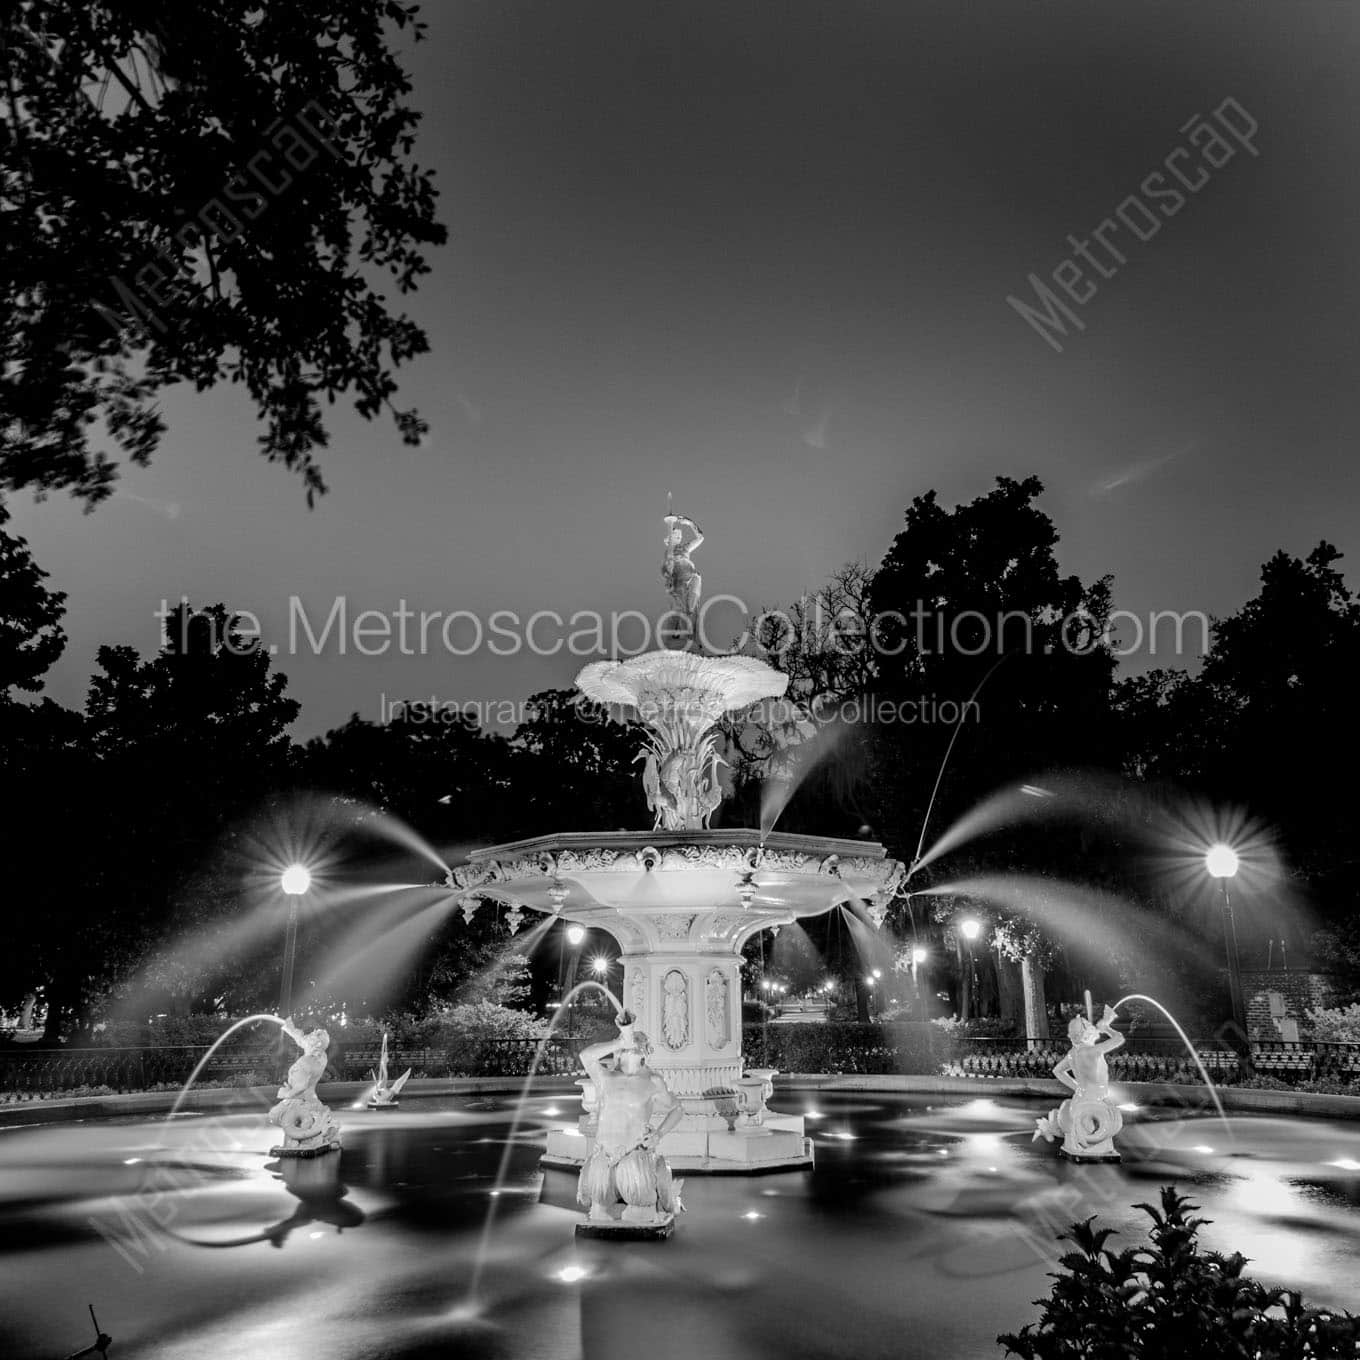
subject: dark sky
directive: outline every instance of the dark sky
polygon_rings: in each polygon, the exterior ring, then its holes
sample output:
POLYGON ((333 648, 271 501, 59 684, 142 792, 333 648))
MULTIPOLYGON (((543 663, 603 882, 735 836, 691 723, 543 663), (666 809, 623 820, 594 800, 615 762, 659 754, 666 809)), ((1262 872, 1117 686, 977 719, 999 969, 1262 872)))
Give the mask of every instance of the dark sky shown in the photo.
MULTIPOLYGON (((98 642, 155 646, 162 595, 253 609, 284 643, 290 595, 322 617, 338 593, 358 610, 551 610, 659 608, 660 523, 668 489, 709 535, 697 558, 708 593, 731 592, 756 607, 796 598, 848 559, 879 560, 912 496, 934 486, 947 503, 981 494, 998 473, 1042 476, 1065 568, 1089 577, 1112 571, 1121 607, 1229 612, 1253 592, 1258 564, 1279 546, 1303 555, 1322 536, 1360 556, 1355 244, 1360 215, 1360 6, 1341 2, 836 4, 431 3, 429 40, 411 54, 425 161, 436 169, 451 238, 411 307, 429 331, 432 353, 404 372, 403 390, 434 426, 427 449, 403 449, 389 425, 340 416, 325 466, 333 492, 308 514, 300 487, 256 457, 254 417, 237 391, 176 395, 167 405, 171 431, 153 468, 125 475, 119 497, 88 517, 64 499, 16 504, 15 523, 69 599, 70 648, 48 684, 56 698, 80 703, 98 642), (1055 353, 1005 302, 1048 273, 1188 137, 1181 125, 1232 97, 1259 122, 1259 158, 1240 151, 1146 244, 1118 235, 1127 260, 1079 312, 1086 328, 1055 353)), ((574 658, 337 655, 280 657, 310 734, 400 695, 511 700, 572 676, 574 658)))

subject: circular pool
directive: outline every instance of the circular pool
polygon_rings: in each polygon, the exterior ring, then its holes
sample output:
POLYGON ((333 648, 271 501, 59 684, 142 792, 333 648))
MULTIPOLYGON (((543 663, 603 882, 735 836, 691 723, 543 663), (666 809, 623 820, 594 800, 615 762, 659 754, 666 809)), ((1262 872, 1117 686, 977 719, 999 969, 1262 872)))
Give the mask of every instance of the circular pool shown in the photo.
POLYGON ((337 1186, 321 1168, 268 1161, 271 1134, 257 1109, 163 1121, 134 1119, 0 1129, 0 1353, 10 1358, 66 1355, 91 1341, 87 1302, 122 1355, 146 1359, 357 1360, 361 1357, 704 1357, 998 1357, 995 1336, 1032 1320, 1056 1257, 1055 1233, 1088 1213, 1141 1241, 1147 1221, 1130 1206, 1175 1182, 1203 1207, 1205 1246, 1245 1252, 1262 1280, 1302 1290, 1308 1302, 1355 1307, 1360 1270, 1360 1126, 1337 1121, 1129 1113, 1121 1166, 1073 1166, 1030 1137, 1041 1102, 782 1090, 772 1107, 805 1116, 817 1150, 815 1170, 750 1178, 689 1177, 675 1234, 669 1242, 630 1244, 575 1239, 574 1176, 537 1168, 547 1131, 575 1122, 574 1095, 532 1097, 506 1157, 515 1100, 510 1095, 407 1100, 396 1112, 340 1111, 344 1141, 337 1186))

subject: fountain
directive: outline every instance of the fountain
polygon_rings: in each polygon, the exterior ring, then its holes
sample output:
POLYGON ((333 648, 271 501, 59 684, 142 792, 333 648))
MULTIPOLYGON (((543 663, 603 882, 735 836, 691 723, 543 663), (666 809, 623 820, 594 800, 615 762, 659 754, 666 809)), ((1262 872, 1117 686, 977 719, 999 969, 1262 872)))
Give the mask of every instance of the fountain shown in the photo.
MULTIPOLYGON (((639 718, 647 731, 642 782, 654 823, 652 831, 551 834, 476 851, 446 879, 470 910, 480 898, 497 901, 516 913, 537 911, 609 933, 622 954, 624 1004, 656 1044, 649 1063, 680 1103, 681 1116, 661 1140, 660 1151, 680 1171, 760 1170, 811 1165, 812 1149, 800 1116, 778 1115, 763 1109, 770 1074, 762 1070, 760 1092, 745 1089, 741 1045, 741 949, 755 933, 860 901, 880 926, 904 872, 879 843, 708 826, 722 799, 716 726, 728 714, 784 694, 789 678, 756 658, 661 649, 619 661, 592 662, 576 678, 580 692, 625 718, 639 718)), ((699 579, 687 554, 703 540, 691 519, 668 515, 664 576, 685 637, 695 635, 699 579)), ((544 1161, 548 1166, 581 1167, 594 1152, 594 1103, 589 1097, 579 1129, 550 1133, 544 1161)))
POLYGON ((410 1067, 394 1082, 389 1082, 388 1069, 388 1037, 385 1030, 382 1036, 379 1064, 376 1073, 372 1073, 375 1083, 365 1102, 368 1109, 390 1109, 398 1106, 400 1092, 413 1072, 410 1067))

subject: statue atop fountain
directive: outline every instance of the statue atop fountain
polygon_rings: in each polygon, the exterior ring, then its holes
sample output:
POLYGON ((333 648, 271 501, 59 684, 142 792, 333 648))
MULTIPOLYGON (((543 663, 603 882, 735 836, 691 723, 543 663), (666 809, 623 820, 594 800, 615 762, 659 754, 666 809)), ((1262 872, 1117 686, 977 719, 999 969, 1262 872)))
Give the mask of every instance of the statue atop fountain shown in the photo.
POLYGON ((340 1148, 338 1126, 330 1111, 317 1096, 316 1087, 325 1072, 329 1037, 326 1030, 319 1028, 305 1033, 289 1020, 283 1020, 282 1031, 297 1044, 302 1052, 289 1068, 285 1081, 278 1089, 277 1102, 268 1113, 268 1121, 282 1129, 285 1143, 270 1150, 271 1155, 285 1157, 315 1157, 340 1148))
MULTIPOLYGON (((785 693, 789 677, 755 657, 736 655, 710 656, 686 649, 663 649, 619 660, 588 664, 577 677, 577 686, 586 696, 605 706, 620 708, 640 719, 646 731, 646 745, 636 758, 644 762, 643 785, 656 830, 706 830, 723 797, 717 725, 724 716, 785 693)), ((701 579, 689 555, 704 537, 688 516, 666 515, 666 554, 662 574, 673 607, 667 617, 685 619, 686 648, 697 639, 701 579)))
POLYGON ((1053 1069, 1054 1077, 1070 1090, 1073 1095, 1036 1123, 1035 1140, 1041 1136, 1050 1142, 1062 1136, 1060 1155, 1076 1162, 1117 1162, 1121 1160, 1112 1140, 1123 1128, 1122 1114, 1110 1098, 1107 1054, 1123 1046, 1126 1038, 1112 1027, 1117 1013, 1107 1005, 1098 1023, 1078 1014, 1067 1027, 1072 1049, 1053 1069))
POLYGON ((694 565, 691 553, 703 543, 704 537, 696 523, 690 518, 668 512, 663 521, 666 525, 665 548, 661 576, 671 603, 670 618, 684 620, 684 626, 673 630, 676 636, 683 636, 682 648, 696 641, 698 629, 698 607, 702 586, 702 577, 694 565))
POLYGON ((385 1030, 382 1037, 379 1065, 376 1073, 372 1073, 375 1083, 366 1100, 366 1108, 375 1109, 395 1108, 398 1104, 400 1093, 413 1071, 410 1067, 394 1082, 389 1081, 388 1068, 388 1037, 385 1030))
POLYGON ((617 1037, 593 1045, 581 1051, 580 1060, 597 1091, 597 1125, 593 1146, 580 1174, 576 1200, 588 1210, 588 1218, 576 1228, 579 1234, 658 1238, 670 1236, 680 1203, 681 1182, 674 1181, 669 1166, 657 1150, 660 1141, 681 1119, 683 1110, 661 1076, 646 1065, 651 1043, 642 1031, 633 1029, 633 1017, 626 1011, 619 1016, 617 1037), (606 1068, 604 1060, 613 1054, 616 1066, 606 1068))

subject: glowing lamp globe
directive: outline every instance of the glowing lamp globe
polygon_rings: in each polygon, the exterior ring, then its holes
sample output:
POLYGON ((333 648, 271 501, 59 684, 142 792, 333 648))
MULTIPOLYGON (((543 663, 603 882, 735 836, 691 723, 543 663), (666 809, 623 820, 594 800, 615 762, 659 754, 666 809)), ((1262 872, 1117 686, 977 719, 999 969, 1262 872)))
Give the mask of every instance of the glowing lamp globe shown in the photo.
POLYGON ((970 918, 962 922, 960 928, 964 937, 970 941, 977 940, 981 929, 979 922, 970 918))
POLYGON ((1214 845, 1206 852, 1205 863, 1208 873, 1213 877, 1221 879, 1233 877, 1237 873, 1240 861, 1236 852, 1228 845, 1220 843, 1214 845))
POLYGON ((912 949, 911 959, 913 963, 918 965, 924 962, 928 956, 928 951, 923 947, 917 946, 912 949))
POLYGON ((609 968, 609 960, 602 956, 598 956, 592 962, 591 967, 594 974, 598 977, 606 974, 609 968))
POLYGON ((300 864, 293 864, 284 870, 281 876, 281 888, 286 895, 299 896, 306 894, 311 886, 311 874, 305 866, 300 864))
POLYGON ((568 943, 574 947, 580 945, 584 939, 586 934, 585 928, 579 925, 574 924, 569 926, 566 932, 566 938, 568 943))

